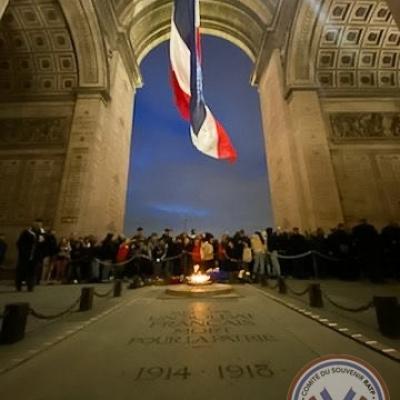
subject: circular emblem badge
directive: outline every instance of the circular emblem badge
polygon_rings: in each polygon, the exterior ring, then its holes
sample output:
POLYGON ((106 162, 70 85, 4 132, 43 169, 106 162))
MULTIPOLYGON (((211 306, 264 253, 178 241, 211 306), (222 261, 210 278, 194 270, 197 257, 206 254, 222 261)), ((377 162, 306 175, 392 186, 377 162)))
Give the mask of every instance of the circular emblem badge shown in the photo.
POLYGON ((332 355, 316 359, 308 364, 297 374, 290 387, 287 399, 290 400, 390 400, 389 393, 386 385, 379 373, 371 366, 362 360, 346 355, 332 355))

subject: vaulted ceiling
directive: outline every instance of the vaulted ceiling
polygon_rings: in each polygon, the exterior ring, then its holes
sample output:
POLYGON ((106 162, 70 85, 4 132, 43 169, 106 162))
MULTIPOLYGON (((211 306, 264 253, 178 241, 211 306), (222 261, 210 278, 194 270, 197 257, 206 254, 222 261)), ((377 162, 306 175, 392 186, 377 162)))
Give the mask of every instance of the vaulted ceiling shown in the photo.
MULTIPOLYGON (((279 5, 279 0, 200 0, 202 27, 202 32, 222 37, 242 48, 254 61, 258 55, 266 29, 272 25, 279 5)), ((128 28, 134 52, 140 62, 150 50, 169 37, 172 2, 171 0, 112 0, 120 22, 128 28)))
MULTIPOLYGON (((382 0, 281 0, 201 0, 202 31, 225 38, 243 49, 255 63, 275 28, 281 11, 290 7, 297 12, 290 31, 281 33, 288 48, 285 60, 288 87, 318 87, 324 94, 357 92, 370 93, 397 92, 400 86, 400 33, 386 2, 382 0)), ((111 21, 115 21, 116 31, 126 35, 129 46, 125 46, 123 51, 130 54, 137 66, 150 50, 169 37, 172 0, 94 0, 87 2, 72 0, 10 0, 10 5, 0 23, 0 98, 43 95, 68 95, 74 93, 78 87, 103 88, 107 86, 108 69, 103 35, 107 34, 111 21), (106 4, 111 14, 103 22, 98 10, 106 4), (96 24, 103 25, 102 33, 96 24)))
POLYGON ((321 92, 325 95, 348 94, 357 93, 361 95, 376 95, 392 93, 396 94, 400 86, 400 32, 386 1, 378 0, 301 0, 296 17, 293 22, 286 60, 287 79, 289 87, 319 87, 321 92))
POLYGON ((51 94, 69 93, 77 87, 78 81, 78 72, 77 61, 71 37, 65 19, 58 2, 54 0, 12 0, 0 24, 0 96, 18 96, 41 94, 51 94))

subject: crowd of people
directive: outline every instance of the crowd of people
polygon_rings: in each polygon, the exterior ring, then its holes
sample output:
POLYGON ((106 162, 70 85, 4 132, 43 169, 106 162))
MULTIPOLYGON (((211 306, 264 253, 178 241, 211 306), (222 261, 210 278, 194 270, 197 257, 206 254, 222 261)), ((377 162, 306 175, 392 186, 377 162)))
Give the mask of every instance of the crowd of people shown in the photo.
POLYGON ((352 279, 367 278, 374 282, 381 282, 385 279, 400 279, 400 225, 392 223, 379 231, 364 219, 350 230, 341 223, 327 234, 321 228, 312 233, 302 233, 297 227, 289 231, 276 230, 269 228, 249 234, 241 230, 232 235, 224 234, 218 239, 210 233, 198 233, 194 230, 174 236, 169 228, 160 235, 155 232, 147 236, 140 226, 132 237, 117 236, 109 232, 101 242, 93 236, 81 237, 74 235, 58 238, 54 230, 44 230, 42 220, 36 220, 31 227, 22 232, 17 242, 18 258, 16 270, 16 288, 19 292, 25 282, 30 292, 37 284, 58 283, 99 282, 115 278, 131 278, 138 275, 146 279, 166 279, 190 274, 197 263, 203 271, 218 269, 222 275, 244 271, 254 281, 265 275, 272 277, 291 276, 299 279, 332 277, 342 279, 352 279))

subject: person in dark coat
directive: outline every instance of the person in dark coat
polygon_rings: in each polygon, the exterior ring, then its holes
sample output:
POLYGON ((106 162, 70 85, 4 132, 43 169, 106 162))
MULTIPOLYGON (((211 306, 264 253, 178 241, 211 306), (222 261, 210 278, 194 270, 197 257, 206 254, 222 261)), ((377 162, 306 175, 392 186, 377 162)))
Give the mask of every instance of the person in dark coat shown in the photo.
POLYGON ((335 259, 330 266, 332 266, 331 275, 341 279, 353 280, 358 278, 359 272, 356 263, 352 262, 352 236, 346 229, 345 224, 341 223, 329 234, 327 241, 329 254, 335 259))
POLYGON ((392 222, 384 227, 381 232, 381 240, 383 251, 384 262, 385 268, 385 277, 400 279, 400 226, 397 222, 392 222))
POLYGON ((228 272, 232 272, 236 270, 239 262, 240 260, 236 258, 238 253, 236 249, 235 248, 235 244, 234 239, 229 238, 228 240, 227 238, 227 244, 225 248, 225 255, 224 270, 228 272))
POLYGON ((302 256, 302 254, 308 252, 309 248, 306 238, 302 233, 301 235, 299 228, 294 227, 289 237, 289 254, 296 257, 292 261, 292 273, 294 278, 302 279, 309 278, 312 273, 312 265, 309 263, 312 261, 310 257, 306 256, 302 256))
POLYGON ((0 267, 3 265, 7 251, 8 246, 5 240, 5 235, 1 233, 0 234, 0 267))
POLYGON ((39 285, 42 277, 44 260, 48 255, 48 250, 47 233, 43 227, 43 220, 39 219, 35 221, 35 225, 34 229, 37 237, 37 244, 35 250, 34 258, 35 270, 35 276, 36 284, 39 285))
POLYGON ((25 281, 29 291, 33 291, 34 289, 36 278, 35 272, 36 262, 36 252, 38 241, 38 237, 37 233, 40 228, 41 230, 41 221, 35 221, 32 226, 22 232, 17 241, 18 258, 16 270, 16 279, 15 283, 17 292, 22 290, 22 282, 25 281))
POLYGON ((165 243, 166 249, 166 257, 168 260, 163 263, 163 272, 164 276, 168 278, 173 274, 174 262, 169 260, 171 258, 176 256, 177 254, 177 248, 171 234, 172 229, 166 228, 161 238, 161 240, 165 243))
POLYGON ((46 238, 46 256, 43 262, 42 276, 41 279, 44 283, 48 283, 52 277, 54 273, 54 268, 55 260, 58 250, 58 243, 55 230, 50 230, 46 235, 45 240, 46 238))
POLYGON ((360 266, 362 273, 366 276, 373 282, 377 283, 382 281, 381 270, 379 263, 380 247, 379 234, 373 225, 369 224, 366 219, 362 219, 358 225, 354 226, 352 231, 354 251, 360 266))
POLYGON ((113 241, 114 235, 113 233, 108 233, 102 242, 98 250, 98 257, 102 262, 100 266, 100 281, 108 281, 111 271, 111 264, 115 259, 118 249, 114 240, 113 241))
POLYGON ((323 256, 328 256, 328 245, 324 230, 322 228, 318 228, 315 233, 310 236, 309 243, 311 250, 317 252, 313 254, 314 272, 316 275, 316 277, 328 277, 330 268, 330 263, 328 259, 323 256))
POLYGON ((270 270, 272 271, 272 275, 278 276, 282 275, 281 262, 278 258, 278 251, 282 249, 280 249, 280 242, 278 233, 274 231, 272 227, 268 227, 266 230, 266 242, 268 251, 267 256, 267 261, 270 265, 270 270))

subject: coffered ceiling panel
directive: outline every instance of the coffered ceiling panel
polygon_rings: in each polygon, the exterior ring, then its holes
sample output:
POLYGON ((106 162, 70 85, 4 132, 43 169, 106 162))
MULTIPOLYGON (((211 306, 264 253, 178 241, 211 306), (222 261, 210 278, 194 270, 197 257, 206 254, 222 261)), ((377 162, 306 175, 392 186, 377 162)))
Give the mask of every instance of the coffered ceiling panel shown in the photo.
POLYGON ((325 13, 321 13, 320 25, 321 27, 318 46, 316 53, 316 66, 317 78, 323 89, 349 89, 378 88, 386 89, 399 88, 400 80, 400 33, 385 1, 372 0, 366 1, 343 0, 341 1, 331 1, 325 13))
POLYGON ((70 92, 78 86, 78 74, 77 61, 70 34, 63 14, 56 0, 12 0, 0 24, 0 96, 11 95, 50 95, 70 92))

